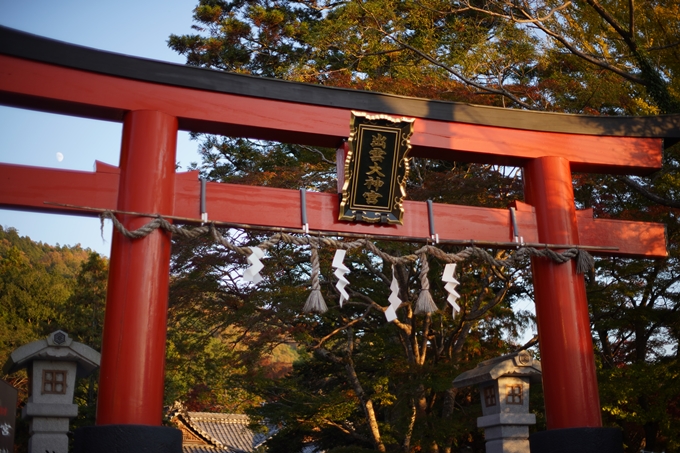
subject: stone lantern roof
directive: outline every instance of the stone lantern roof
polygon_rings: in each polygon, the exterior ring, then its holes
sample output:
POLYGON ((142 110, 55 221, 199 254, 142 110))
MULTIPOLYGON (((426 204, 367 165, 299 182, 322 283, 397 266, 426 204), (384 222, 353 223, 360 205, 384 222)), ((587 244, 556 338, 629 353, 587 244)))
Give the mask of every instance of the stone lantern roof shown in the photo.
POLYGON ((479 363, 477 367, 461 374, 454 379, 453 386, 457 388, 486 383, 497 380, 498 378, 508 376, 529 378, 532 383, 541 383, 541 365, 539 361, 533 359, 530 353, 524 350, 488 360, 479 363))
POLYGON ((23 368, 29 368, 29 396, 21 415, 28 420, 30 437, 28 443, 28 453, 40 453, 44 452, 65 453, 69 451, 69 440, 67 434, 69 430, 69 420, 78 415, 78 407, 73 401, 77 377, 85 377, 97 369, 100 362, 100 353, 81 343, 73 341, 65 332, 59 330, 52 333, 45 338, 22 346, 13 351, 3 367, 3 373, 13 373, 23 368))
POLYGON ((2 370, 6 374, 10 374, 27 367, 34 361, 39 360, 77 362, 77 377, 81 378, 89 375, 99 367, 101 354, 85 344, 74 341, 63 331, 57 330, 43 339, 29 343, 18 348, 11 353, 2 370))
POLYGON ((485 429, 486 453, 508 453, 529 452, 529 425, 536 424, 536 415, 529 412, 529 392, 531 383, 541 383, 541 366, 539 361, 534 360, 527 350, 517 352, 481 362, 477 367, 456 377, 453 382, 453 387, 457 388, 478 385, 483 416, 477 418, 477 426, 485 429))

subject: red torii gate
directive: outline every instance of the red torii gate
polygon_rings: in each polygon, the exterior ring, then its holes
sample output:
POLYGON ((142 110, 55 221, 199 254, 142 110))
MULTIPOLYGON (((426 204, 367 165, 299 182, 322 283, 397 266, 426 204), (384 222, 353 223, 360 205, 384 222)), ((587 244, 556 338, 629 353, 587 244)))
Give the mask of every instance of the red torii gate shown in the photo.
MULTIPOLYGON (((350 109, 415 118, 411 156, 523 166, 526 204, 517 202, 517 223, 526 242, 614 248, 593 254, 654 258, 666 257, 665 228, 662 224, 593 219, 592 212, 575 210, 571 171, 644 175, 661 167, 662 146, 680 138, 680 116, 640 118, 599 118, 518 111, 414 99, 250 77, 135 58, 79 47, 0 27, 0 104, 124 123, 120 168, 98 163, 95 173, 0 164, 0 207, 93 216, 98 213, 78 207, 158 214, 200 221, 200 184, 195 172, 175 174, 175 144, 178 129, 320 146, 333 147, 349 134, 350 109)), ((170 249, 170 234, 159 230, 143 239, 131 240, 114 231, 113 237, 97 411, 97 426, 79 432, 76 441, 80 451, 132 451, 144 445, 151 451, 180 451, 176 432, 161 427, 170 249)), ((602 425, 584 281, 572 263, 563 265, 537 259, 532 260, 548 429, 543 437, 550 444, 566 435, 576 451, 615 451, 621 447, 602 425)), ((301 214, 299 192, 282 189, 207 183, 207 210, 212 221, 299 229, 301 214)), ((430 237, 426 203, 406 202, 404 225, 366 225, 338 221, 338 199, 334 194, 307 193, 308 222, 311 230, 419 238, 430 237)), ((433 210, 440 239, 485 242, 510 242, 513 236, 508 210, 435 204, 433 210)), ((148 216, 120 215, 128 230, 148 223, 148 216)))

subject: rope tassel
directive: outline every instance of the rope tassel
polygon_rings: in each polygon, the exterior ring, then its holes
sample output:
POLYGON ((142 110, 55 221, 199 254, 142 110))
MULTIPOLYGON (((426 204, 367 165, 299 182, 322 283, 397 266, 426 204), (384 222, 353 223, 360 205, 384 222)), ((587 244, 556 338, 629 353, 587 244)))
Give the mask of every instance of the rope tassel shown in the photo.
POLYGON ((319 278, 320 272, 320 268, 318 250, 318 246, 312 244, 311 251, 311 256, 312 272, 311 274, 312 290, 304 306, 303 311, 307 313, 315 312, 320 314, 325 313, 328 309, 321 292, 319 278))
POLYGON ((427 254, 420 254, 421 268, 420 272, 421 290, 417 300, 414 312, 416 314, 426 314, 436 312, 438 309, 432 298, 429 287, 429 281, 427 275, 429 271, 429 264, 427 258, 427 254))
POLYGON ((576 258, 577 262, 576 267, 577 273, 584 274, 588 272, 594 268, 594 258, 586 251, 582 249, 578 249, 576 258))

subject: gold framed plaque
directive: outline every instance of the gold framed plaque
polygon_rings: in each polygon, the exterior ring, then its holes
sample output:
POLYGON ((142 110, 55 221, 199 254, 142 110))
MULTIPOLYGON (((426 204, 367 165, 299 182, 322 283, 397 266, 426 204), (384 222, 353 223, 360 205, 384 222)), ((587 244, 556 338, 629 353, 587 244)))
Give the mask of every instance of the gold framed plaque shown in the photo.
POLYGON ((358 221, 372 223, 403 224, 403 201, 406 195, 406 183, 410 167, 408 154, 411 148, 410 139, 413 132, 414 119, 402 118, 395 118, 385 115, 371 115, 360 112, 352 112, 349 142, 349 151, 345 160, 345 180, 342 192, 339 220, 358 221))

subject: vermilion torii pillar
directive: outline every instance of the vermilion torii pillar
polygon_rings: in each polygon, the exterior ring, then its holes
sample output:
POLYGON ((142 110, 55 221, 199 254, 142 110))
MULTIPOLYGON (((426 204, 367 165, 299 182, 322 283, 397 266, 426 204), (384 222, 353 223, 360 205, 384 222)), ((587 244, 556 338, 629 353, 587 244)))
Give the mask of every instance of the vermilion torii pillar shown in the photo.
MULTIPOLYGON (((0 104, 124 123, 120 168, 98 163, 94 173, 0 164, 0 207, 96 216, 103 209, 149 214, 120 216, 127 229, 137 228, 157 214, 189 223, 200 222, 200 185, 196 173, 174 173, 175 136, 178 129, 320 146, 333 147, 349 134, 350 110, 415 118, 412 156, 524 167, 526 204, 517 202, 517 223, 526 242, 598 247, 594 254, 653 258, 666 256, 664 226, 659 224, 593 219, 592 212, 575 210, 571 171, 634 174, 645 174, 660 168, 663 144, 680 139, 680 116, 653 118, 597 118, 525 112, 420 100, 255 78, 127 57, 69 45, 0 27, 0 104)), ((75 442, 82 451, 181 451, 181 438, 175 430, 161 427, 170 237, 158 231, 141 240, 130 240, 114 233, 110 270, 96 426, 79 432, 75 442)), ((534 277, 548 427, 532 448, 535 453, 567 436, 573 451, 618 451, 622 446, 601 423, 584 281, 572 264, 559 265, 537 259, 532 262, 534 277)), ((301 228, 301 205, 298 191, 207 183, 207 209, 212 221, 268 227, 301 228)), ((405 202, 404 225, 369 225, 338 221, 338 198, 332 194, 308 193, 307 218, 312 230, 410 238, 430 237, 426 203, 405 202)), ((440 240, 509 243, 513 237, 509 210, 434 204, 434 215, 440 240)))
MULTIPOLYGON (((548 429, 602 426, 589 314, 584 281, 582 276, 577 274, 574 260, 564 266, 533 257, 532 264, 538 331, 541 350, 541 362, 543 369, 554 377, 544 382, 544 394, 548 429)), ((543 157, 532 160, 524 168, 525 199, 535 208, 539 242, 557 244, 579 244, 578 229, 570 165, 566 159, 559 157, 543 157)))
MULTIPOLYGON (((107 304, 103 337, 103 350, 138 351, 133 356, 107 353, 102 356, 99 384, 100 392, 97 405, 97 423, 103 425, 122 424, 159 425, 162 419, 169 268, 171 249, 171 238, 169 233, 159 229, 139 240, 132 240, 115 231, 113 235, 107 300, 115 300, 116 304, 107 304)), ((177 119, 159 111, 139 110, 126 113, 124 121, 121 157, 121 176, 117 204, 118 210, 137 212, 171 212, 174 203, 177 119)), ((130 230, 138 229, 153 219, 146 217, 123 215, 120 220, 130 230)))

